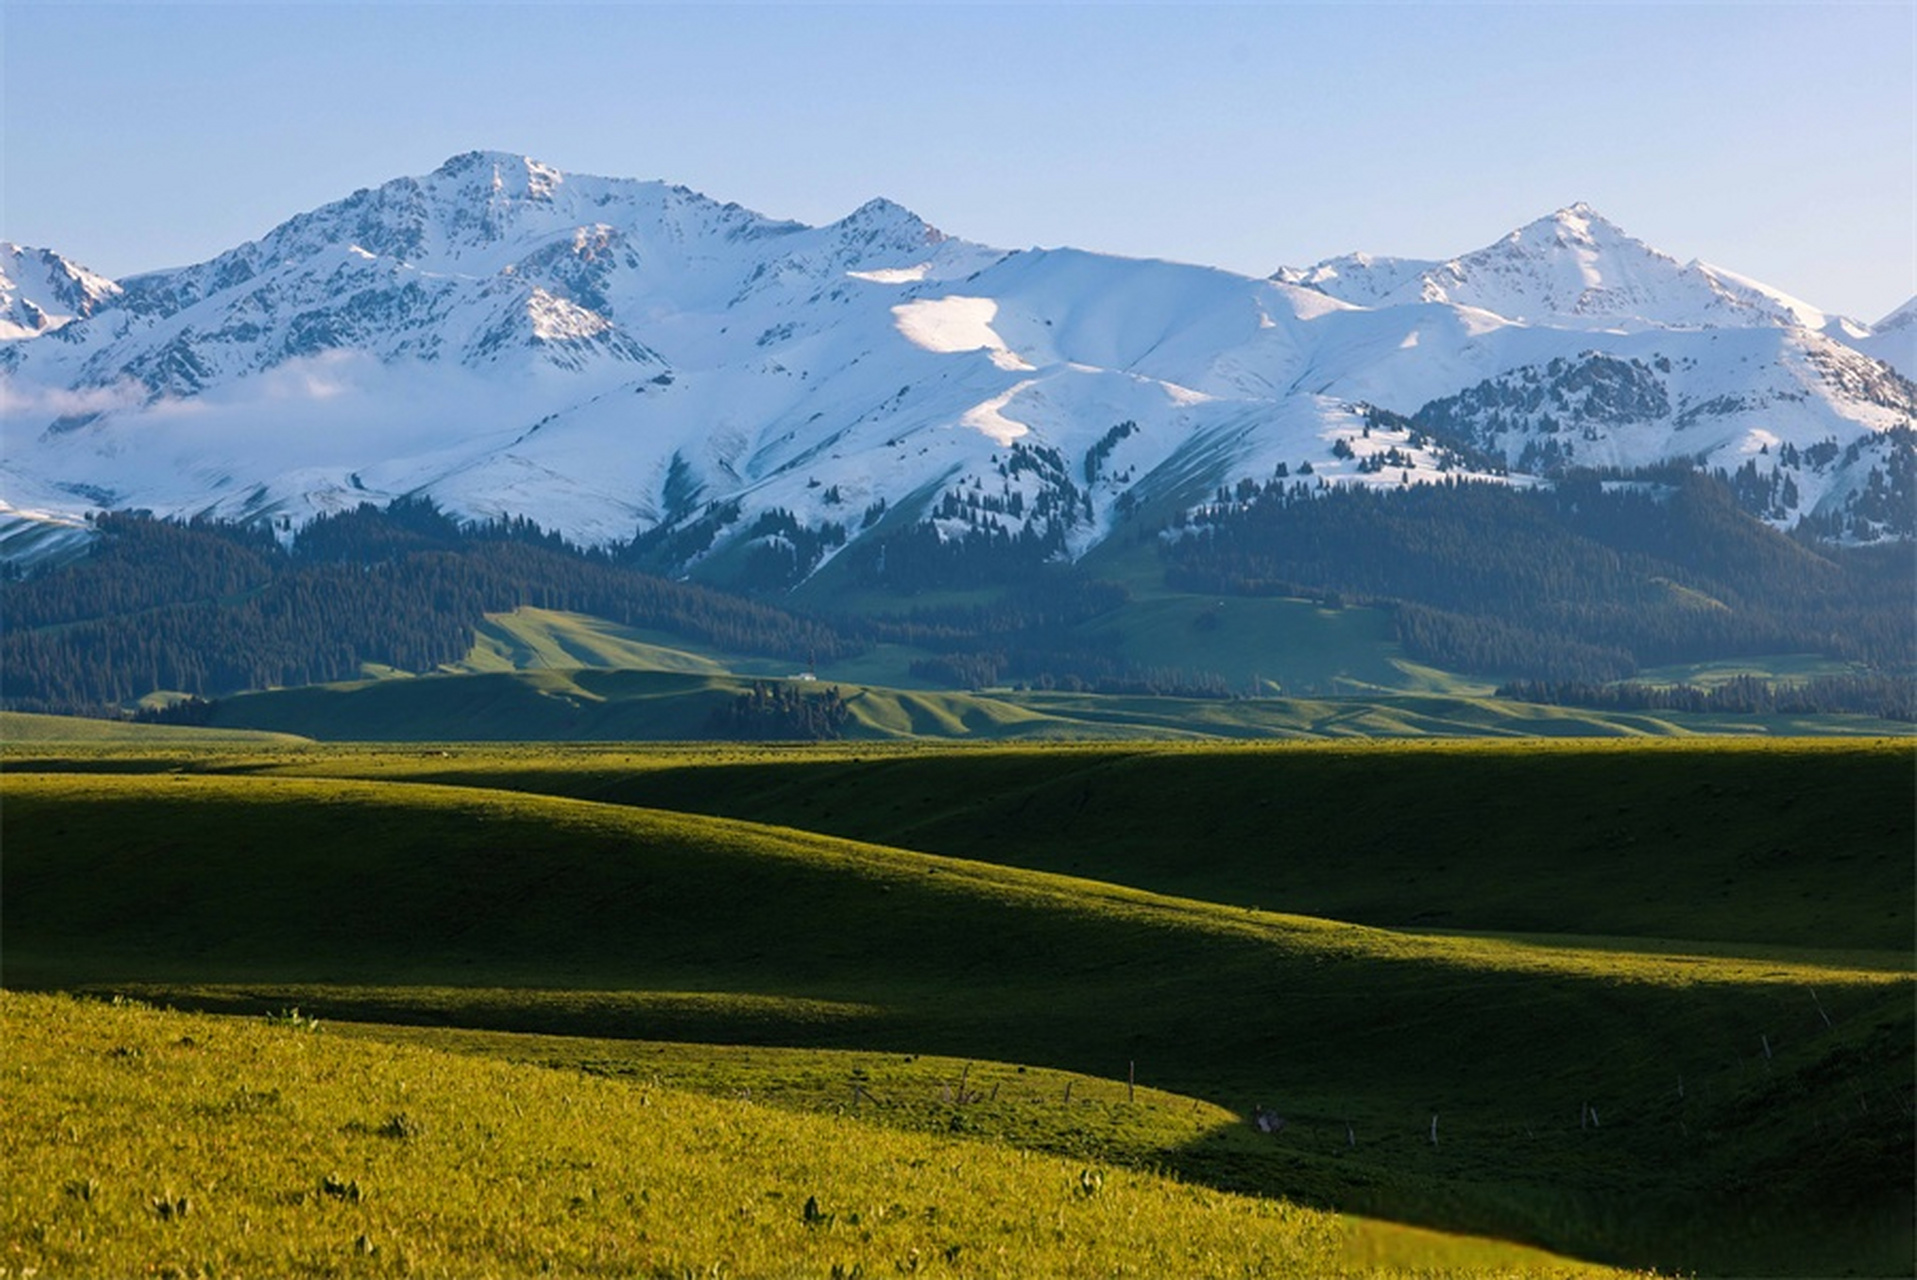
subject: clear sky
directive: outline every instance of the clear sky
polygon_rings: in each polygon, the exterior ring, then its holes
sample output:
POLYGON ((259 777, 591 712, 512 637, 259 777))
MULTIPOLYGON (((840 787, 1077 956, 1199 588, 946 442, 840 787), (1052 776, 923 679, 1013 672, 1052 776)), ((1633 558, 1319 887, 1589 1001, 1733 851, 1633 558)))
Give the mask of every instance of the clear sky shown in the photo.
POLYGON ((4 64, 0 237, 56 249, 110 276, 198 261, 262 233, 287 216, 477 147, 526 153, 570 171, 671 180, 773 215, 822 223, 884 194, 955 235, 1004 247, 1059 245, 1207 263, 1258 275, 1352 250, 1440 259, 1470 250, 1559 207, 1582 199, 1638 237, 1685 261, 1698 256, 1840 312, 1873 321, 1917 292, 1917 4, 1454 3, 1064 5, 248 4, 0 2, 4 64))

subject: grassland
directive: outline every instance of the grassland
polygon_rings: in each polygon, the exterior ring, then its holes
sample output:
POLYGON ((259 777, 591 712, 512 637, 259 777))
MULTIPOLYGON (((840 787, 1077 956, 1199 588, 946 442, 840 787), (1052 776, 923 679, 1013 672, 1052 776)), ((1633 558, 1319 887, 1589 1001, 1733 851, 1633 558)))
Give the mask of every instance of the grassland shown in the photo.
MULTIPOLYGON (((1540 734, 1857 733, 1909 734, 1910 727, 1851 717, 1621 716, 1519 706, 1489 697, 1499 681, 1431 668, 1410 660, 1393 636, 1389 616, 1376 609, 1274 597, 1214 597, 1166 590, 1155 557, 1134 546, 1112 561, 1132 596, 1127 602, 1072 629, 1080 644, 1111 651, 1138 669, 1217 673, 1236 692, 1255 696, 1255 705, 1223 712, 1183 699, 1027 698, 998 689, 1016 705, 1064 720, 1081 738, 1100 723, 1123 723, 1137 736, 1303 736, 1528 733, 1540 734)), ((669 633, 625 627, 586 615, 528 607, 488 616, 467 659, 446 669, 462 674, 602 668, 768 678, 793 674, 792 664, 704 647, 669 633)), ((1775 654, 1645 670, 1637 683, 1719 685, 1740 674, 1783 683, 1855 673, 1854 665, 1806 654, 1775 654)), ((936 690, 910 669, 928 650, 883 643, 857 655, 821 664, 819 679, 883 692, 936 690)), ((911 598, 913 607, 989 605, 992 591, 956 591, 911 598)), ((844 598, 871 612, 898 611, 899 597, 854 591, 844 598)), ((868 737, 896 734, 900 726, 862 723, 868 737)), ((991 736, 940 730, 930 736, 991 736)))
MULTIPOLYGON (((1911 726, 1859 716, 1754 716, 1619 712, 1539 705, 1460 693, 1372 693, 1331 698, 1195 698, 1004 690, 962 692, 836 683, 851 715, 842 735, 852 741, 1088 741, 1422 737, 1675 737, 1699 735, 1786 736, 1907 736, 1911 726)), ((574 742, 682 742, 711 736, 713 719, 758 678, 699 670, 537 666, 397 678, 385 677, 234 695, 214 704, 212 727, 339 741, 436 742, 455 740, 574 742)))
POLYGON ((1625 747, 1112 748, 952 750, 187 748, 161 744, 8 753, 5 954, 7 985, 117 991, 242 1013, 296 1005, 448 1049, 753 1098, 888 1126, 1174 1173, 1189 1184, 1276 1195, 1443 1230, 1498 1236, 1604 1262, 1743 1274, 1900 1273, 1910 1266, 1912 993, 1909 856, 1913 782, 1907 746, 1883 744, 1625 747), (1277 1137, 1244 1123, 1261 1104, 1287 1117, 1277 1137), (944 1102, 944 1090, 1004 1090, 998 1099, 944 1102), (1055 1072, 1082 1082, 1068 1106, 1055 1072))
POLYGON ((1814 654, 1786 654, 1680 664, 1642 669, 1630 683, 1655 686, 1688 685, 1715 689, 1738 677, 1750 677, 1773 682, 1792 683, 1857 674, 1859 667, 1855 664, 1814 654))
POLYGON ((199 770, 437 783, 706 814, 1123 885, 1200 900, 1387 927, 1638 938, 1669 948, 1721 943, 1872 950, 1907 964, 1917 883, 1917 792, 1912 749, 1905 741, 1564 741, 1552 743, 1145 744, 947 749, 859 744, 834 747, 337 747, 207 754, 105 747, 92 757, 16 752, 17 767, 143 771, 199 770))
MULTIPOLYGON (((914 740, 1012 742, 1463 737, 1908 736, 1912 726, 1853 715, 1715 715, 1610 711, 1529 704, 1490 696, 1490 685, 1412 663, 1401 654, 1376 610, 1328 608, 1288 599, 1213 600, 1155 590, 1080 628, 1088 645, 1116 635, 1119 655, 1146 668, 1227 673, 1234 688, 1258 695, 1202 699, 999 689, 965 692, 932 688, 909 669, 923 651, 887 644, 821 668, 818 678, 843 693, 850 714, 842 736, 859 743, 914 740)), ((714 723, 754 681, 794 677, 793 663, 721 652, 662 632, 625 627, 585 615, 527 608, 488 616, 465 660, 425 676, 369 667, 360 680, 238 694, 215 703, 210 727, 231 733, 268 733, 329 741, 678 742, 711 737, 714 723)), ((0 741, 95 740, 103 730, 92 723, 0 720, 0 741)), ((1736 670, 1801 672, 1802 662, 1756 659, 1736 670)))
POLYGON ((1215 598, 1147 589, 1116 611, 1079 626, 1083 635, 1116 634, 1120 654, 1138 666, 1217 672, 1237 690, 1254 689, 1263 695, 1317 696, 1405 692, 1488 696, 1495 684, 1422 667, 1408 660, 1392 635, 1391 617, 1377 609, 1329 607, 1303 600, 1265 597, 1215 598))
POLYGON ((304 741, 299 735, 265 731, 141 724, 90 718, 0 711, 0 744, 21 745, 58 744, 62 746, 95 746, 113 744, 175 745, 184 747, 226 744, 283 745, 304 741))
POLYGON ((1496 1242, 1433 1239, 1266 1199, 1233 1196, 1140 1173, 943 1136, 912 1134, 687 1092, 248 1022, 0 993, 0 1063, 10 1083, 0 1102, 0 1149, 10 1176, 0 1199, 0 1274, 485 1276, 538 1274, 684 1276, 1351 1275, 1409 1249, 1512 1275, 1601 1273, 1496 1242))

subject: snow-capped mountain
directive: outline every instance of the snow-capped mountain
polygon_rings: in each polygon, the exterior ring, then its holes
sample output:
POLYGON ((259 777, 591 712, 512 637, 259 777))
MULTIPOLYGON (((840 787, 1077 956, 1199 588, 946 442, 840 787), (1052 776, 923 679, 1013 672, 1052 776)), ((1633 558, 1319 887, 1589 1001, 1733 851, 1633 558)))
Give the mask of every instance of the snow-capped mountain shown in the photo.
POLYGON ((1860 333, 1850 336, 1845 340, 1857 349, 1891 366, 1906 377, 1917 378, 1917 295, 1860 333))
POLYGON ((1762 284, 1700 262, 1682 264, 1625 233, 1586 204, 1577 203, 1517 229, 1490 246, 1444 262, 1350 254, 1306 269, 1283 268, 1272 278, 1309 287, 1366 308, 1432 302, 1476 308, 1513 321, 1564 328, 1631 331, 1654 328, 1743 327, 1774 324, 1821 330, 1830 321, 1822 311, 1762 284))
POLYGON ((57 329, 75 319, 87 317, 104 306, 111 305, 121 291, 116 284, 48 250, 25 247, 0 240, 0 341, 38 336, 57 329))
POLYGON ((60 328, 0 345, 7 436, 0 471, 0 557, 9 532, 111 506, 271 520, 289 534, 322 510, 423 492, 465 516, 523 515, 591 544, 647 537, 659 564, 723 576, 760 548, 776 582, 794 580, 861 539, 927 528, 944 540, 1003 539, 1034 555, 1079 555, 1142 512, 1158 519, 1212 498, 1218 487, 1304 468, 1325 483, 1395 484, 1570 464, 1635 465, 1681 455, 1726 468, 1796 469, 1777 523, 1840 510, 1917 414, 1917 391, 1879 355, 1917 325, 1856 326, 1716 268, 1679 265, 1577 205, 1446 264, 1356 256, 1261 280, 1207 268, 1062 250, 1005 252, 946 236, 900 206, 879 199, 822 228, 780 221, 664 183, 569 175, 523 157, 477 151, 307 213, 208 262, 91 287, 60 328), (1367 404, 1414 421, 1364 430, 1367 404))

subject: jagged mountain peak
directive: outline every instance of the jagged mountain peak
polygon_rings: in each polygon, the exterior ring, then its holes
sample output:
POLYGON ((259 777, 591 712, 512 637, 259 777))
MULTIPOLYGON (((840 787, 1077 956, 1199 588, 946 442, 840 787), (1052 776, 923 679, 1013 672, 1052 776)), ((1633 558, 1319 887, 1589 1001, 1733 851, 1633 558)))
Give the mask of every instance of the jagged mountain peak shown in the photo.
POLYGON ((874 197, 841 219, 821 229, 822 234, 854 253, 902 254, 911 255, 931 250, 951 238, 902 205, 883 197, 874 197))
MULTIPOLYGON (((388 364, 412 362, 608 371, 613 376, 664 373, 675 361, 670 351, 702 364, 727 347, 728 316, 747 303, 769 312, 752 332, 789 335, 815 330, 816 322, 783 313, 829 291, 843 302, 847 275, 893 281, 994 260, 997 252, 952 240, 898 203, 881 197, 824 228, 777 220, 663 181, 571 175, 529 156, 477 149, 452 156, 430 173, 392 179, 288 219, 262 236, 198 265, 129 278, 121 322, 110 328, 81 326, 67 349, 32 352, 37 376, 86 387, 137 386, 145 397, 185 398, 298 361, 351 356, 388 364)), ((22 315, 17 337, 47 328, 37 313, 22 315)))
POLYGON ((736 204, 723 204, 688 188, 654 180, 571 174, 531 157, 502 151, 474 150, 451 157, 430 173, 393 179, 289 219, 259 239, 213 260, 229 270, 236 258, 256 267, 295 260, 331 245, 354 244, 372 254, 432 271, 474 275, 494 274, 556 240, 571 240, 604 227, 630 232, 643 228, 662 228, 667 239, 682 243, 715 235, 739 240, 802 229, 799 224, 772 220, 736 204))
POLYGON ((1884 362, 1906 377, 1917 381, 1917 295, 1878 320, 1860 337, 1848 331, 1832 335, 1859 350, 1884 362))
MULTIPOLYGON (((1909 424, 1913 400, 1896 384, 1786 317, 1775 290, 1649 249, 1585 204, 1569 204, 1477 251, 1441 262, 1353 253, 1269 283, 1210 268, 1062 249, 1012 254, 948 236, 893 199, 875 198, 822 227, 782 221, 660 181, 572 175, 521 154, 477 150, 308 211, 202 265, 128 279, 124 297, 54 335, 0 346, 13 430, 0 500, 67 514, 112 504, 272 519, 288 533, 315 511, 422 492, 467 515, 523 515, 591 543, 657 530, 681 571, 732 542, 795 557, 807 528, 857 540, 865 529, 929 521, 938 537, 1001 536, 1073 556, 1115 531, 1133 504, 1205 501, 1198 475, 1264 483, 1292 468, 1330 483, 1413 484, 1469 462, 1397 428, 1363 434, 1359 402, 1406 417, 1477 386, 1493 418, 1468 424, 1515 465, 1575 419, 1556 456, 1593 466, 1707 454, 1727 465, 1909 424)), ((1833 472, 1795 481, 1811 504, 1851 483, 1833 472)))
POLYGON ((1605 216, 1588 202, 1580 200, 1560 208, 1541 221, 1551 221, 1563 226, 1586 230, 1593 228, 1608 229, 1622 233, 1617 224, 1605 216))
POLYGON ((549 202, 568 183, 569 175, 532 157, 499 151, 475 150, 451 157, 424 179, 429 186, 451 189, 467 198, 518 201, 549 202))
POLYGON ((1471 306, 1520 321, 1597 314, 1586 291, 1601 286, 1607 264, 1611 275, 1639 272, 1646 261, 1673 272, 1682 270, 1675 261, 1635 239, 1587 203, 1580 200, 1524 224, 1486 247, 1446 260, 1415 259, 1355 252, 1328 259, 1308 268, 1281 268, 1271 279, 1313 289, 1354 305, 1370 307, 1429 302, 1471 306))
POLYGON ((946 238, 944 233, 933 227, 913 211, 888 198, 880 196, 867 201, 834 225, 852 227, 893 227, 904 226, 923 230, 932 243, 946 238))
POLYGON ((1585 202, 1577 201, 1514 230, 1494 244, 1451 261, 1465 264, 1502 250, 1518 249, 1538 255, 1569 253, 1608 255, 1619 258, 1648 260, 1670 269, 1681 269, 1678 261, 1633 236, 1585 202))
POLYGON ((1832 321, 1823 312, 1762 283, 1697 261, 1686 264, 1634 236, 1582 200, 1522 225, 1486 247, 1441 262, 1350 253, 1304 269, 1286 268, 1271 278, 1314 289, 1357 306, 1378 307, 1422 302, 1466 306, 1519 323, 1596 330, 1634 331, 1648 329, 1771 326, 1823 329, 1832 321))
POLYGON ((474 149, 450 156, 434 170, 432 176, 459 179, 476 174, 519 169, 557 174, 558 170, 527 155, 492 149, 474 149))
POLYGON ((1878 333, 1906 329, 1917 324, 1917 295, 1905 302, 1871 326, 1872 330, 1878 333))
POLYGON ((1505 240, 1527 240, 1549 235, 1566 240, 1591 243, 1617 239, 1632 240, 1617 224, 1607 218, 1586 201, 1576 201, 1528 223, 1510 233, 1505 240))
POLYGON ((122 293, 121 286, 49 249, 0 241, 0 340, 27 338, 50 332, 112 305, 122 293))
POLYGON ((1606 276, 1641 275, 1648 269, 1667 276, 1684 270, 1676 259, 1643 243, 1581 201, 1535 220, 1511 232, 1493 244, 1445 263, 1442 269, 1462 282, 1475 270, 1480 272, 1505 259, 1522 256, 1535 260, 1545 271, 1562 273, 1570 283, 1592 288, 1606 288, 1606 276))
POLYGON ((902 218, 911 218, 916 219, 917 215, 908 209, 887 197, 875 196, 862 204, 842 221, 867 220, 894 220, 902 218))

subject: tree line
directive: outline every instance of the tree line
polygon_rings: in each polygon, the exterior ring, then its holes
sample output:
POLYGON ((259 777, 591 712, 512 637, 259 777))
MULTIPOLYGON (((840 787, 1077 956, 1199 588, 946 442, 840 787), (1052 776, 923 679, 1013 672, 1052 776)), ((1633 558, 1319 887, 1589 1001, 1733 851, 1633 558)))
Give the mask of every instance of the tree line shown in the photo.
POLYGON ((1784 535, 1746 514, 1725 479, 1677 465, 1629 473, 1574 472, 1547 489, 1460 480, 1382 490, 1352 486, 1311 491, 1277 480, 1201 509, 1161 542, 1169 586, 1225 594, 1279 594, 1385 605, 1395 614, 1398 638, 1412 656, 1450 669, 1552 681, 1606 682, 1629 676, 1640 666, 1782 652, 1813 652, 1885 670, 1909 670, 1917 653, 1917 622, 1910 607, 1907 546, 1839 547, 1784 535))
MULTIPOLYGON (((1119 634, 1087 624, 1126 603, 1128 591, 1054 560, 1040 533, 943 543, 929 523, 847 549, 856 582, 876 573, 896 586, 917 576, 1000 588, 988 603, 907 607, 861 618, 809 616, 643 571, 661 553, 657 531, 620 548, 585 550, 523 518, 463 523, 423 498, 318 517, 286 548, 259 526, 102 513, 88 556, 22 580, 0 581, 0 703, 12 709, 107 715, 157 689, 210 698, 241 690, 355 679, 369 663, 422 672, 465 659, 484 615, 527 606, 584 613, 629 626, 668 631, 731 653, 825 662, 887 643, 922 649, 914 674, 954 688, 1009 684, 1106 692, 1219 696, 1227 684, 1212 672, 1141 668, 1124 658, 1119 634)), ((1909 545, 1837 546, 1779 533, 1742 511, 1737 480, 1675 465, 1638 472, 1574 472, 1539 490, 1460 480, 1396 488, 1316 487, 1290 476, 1240 483, 1158 533, 1168 586, 1208 594, 1279 594, 1387 608, 1407 655, 1436 666, 1575 691, 1607 687, 1646 666, 1788 652, 1822 653, 1872 672, 1909 676, 1917 662, 1909 545)), ((762 517, 767 545, 805 560, 821 548, 800 544, 785 512, 762 517)), ((711 509, 709 529, 672 536, 707 537, 737 513, 711 509)), ((783 565, 766 565, 767 587, 788 578, 783 565)), ((1857 692, 1873 708, 1896 700, 1857 692)))
POLYGON ((862 643, 830 625, 743 598, 633 571, 603 553, 583 551, 523 520, 464 526, 426 501, 401 501, 384 510, 367 506, 312 521, 290 551, 250 529, 204 522, 173 522, 132 515, 101 516, 92 554, 57 570, 0 586, 6 629, 0 636, 1 699, 10 709, 103 715, 158 689, 206 697, 244 690, 357 678, 368 663, 421 672, 465 658, 484 615, 527 606, 584 613, 629 626, 670 631, 726 650, 802 661, 848 655, 862 643))
POLYGON ((1580 682, 1512 681, 1496 689, 1497 696, 1529 702, 1608 710, 1779 715, 1858 714, 1906 722, 1917 722, 1917 680, 1907 675, 1860 673, 1787 681, 1742 674, 1712 688, 1689 684, 1661 685, 1638 683, 1589 684, 1580 682))
POLYGON ((748 689, 715 710, 705 725, 707 736, 718 739, 750 741, 819 741, 840 739, 853 714, 836 685, 807 693, 799 682, 754 681, 748 689))

